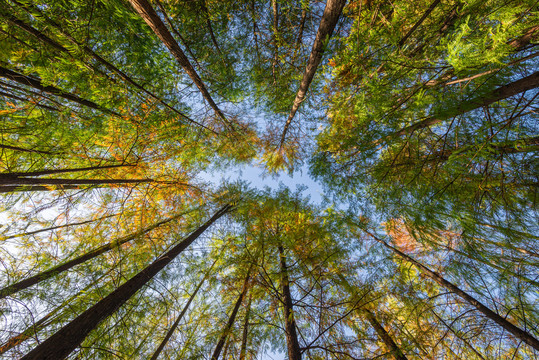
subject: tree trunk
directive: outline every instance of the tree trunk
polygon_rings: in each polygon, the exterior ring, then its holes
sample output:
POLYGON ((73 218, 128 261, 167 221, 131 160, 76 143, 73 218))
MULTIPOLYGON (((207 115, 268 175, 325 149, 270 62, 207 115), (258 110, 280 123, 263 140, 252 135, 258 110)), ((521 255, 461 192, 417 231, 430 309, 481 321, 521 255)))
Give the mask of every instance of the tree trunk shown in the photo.
POLYGON ((32 286, 61 273, 69 270, 75 266, 85 262, 118 247, 127 242, 131 241, 140 236, 149 232, 162 225, 179 218, 186 213, 182 213, 156 223, 137 232, 115 240, 88 252, 78 257, 41 272, 33 276, 1 289, 0 290, 0 299, 32 286))
POLYGON ((479 311, 488 318, 500 325, 504 329, 512 334, 516 337, 537 350, 539 350, 539 340, 534 337, 529 333, 512 324, 512 323, 493 311, 476 299, 450 282, 446 280, 440 275, 420 263, 377 237, 373 234, 365 230, 364 231, 374 239, 396 254, 404 260, 416 266, 421 273, 430 278, 440 285, 459 296, 479 311))
POLYGON ((26 355, 22 359, 26 360, 35 359, 43 359, 58 360, 66 357, 85 339, 87 335, 105 319, 111 315, 157 274, 161 270, 174 259, 218 219, 231 210, 232 206, 227 204, 215 213, 211 218, 182 241, 137 274, 106 297, 80 315, 26 355))
POLYGON ((23 192, 51 191, 70 190, 76 190, 83 189, 83 187, 76 185, 63 185, 45 186, 41 185, 27 186, 21 186, 16 185, 12 186, 0 186, 0 194, 4 193, 23 192))
POLYGON ((225 328, 210 359, 212 360, 218 360, 220 354, 224 346, 231 329, 234 323, 239 309, 247 292, 252 266, 251 266, 244 281, 243 287, 241 292, 229 317, 229 319, 225 328))
POLYGON ((15 146, 10 145, 0 144, 0 148, 3 149, 7 149, 15 151, 26 152, 31 153, 35 153, 47 155, 56 155, 56 153, 51 153, 53 152, 39 150, 31 149, 27 149, 15 146))
POLYGON ((404 35, 398 43, 398 47, 401 48, 404 44, 406 41, 411 35, 423 22, 430 14, 434 9, 441 1, 442 0, 434 0, 430 7, 428 8, 422 16, 413 26, 408 32, 405 36, 404 35))
POLYGON ((241 344, 239 360, 245 360, 246 356, 248 339, 249 321, 251 306, 252 297, 250 294, 249 300, 247 304, 245 317, 244 319, 244 323, 242 337, 242 342, 241 344))
POLYGON ((69 93, 52 86, 46 86, 42 84, 41 79, 32 77, 17 73, 1 66, 0 67, 0 76, 5 78, 36 89, 43 92, 58 96, 65 99, 87 107, 120 117, 121 115, 111 110, 105 108, 97 104, 92 101, 81 98, 76 95, 69 93))
POLYGON ((285 256, 283 247, 279 246, 278 248, 280 260, 281 276, 281 284, 283 296, 282 300, 284 307, 285 327, 288 355, 289 360, 301 360, 301 352, 298 340, 292 300, 285 256))
POLYGON ((79 222, 72 223, 68 223, 63 225, 59 225, 41 229, 12 235, 7 235, 9 236, 2 237, 2 240, 6 240, 25 236, 34 235, 40 233, 54 230, 68 227, 82 225, 98 221, 115 216, 117 215, 115 214, 111 215, 108 215, 95 219, 79 222))
POLYGON ((69 173, 82 172, 96 170, 115 168, 124 167, 132 167, 137 165, 131 164, 118 164, 116 165, 92 166, 89 167, 77 168, 51 169, 47 170, 41 170, 25 172, 18 172, 0 173, 0 182, 3 177, 9 178, 14 177, 40 176, 45 175, 63 173, 69 173))
POLYGON ((89 284, 83 289, 76 294, 68 298, 64 302, 17 335, 12 337, 0 347, 0 355, 25 341, 30 338, 35 336, 38 332, 52 324, 58 322, 58 319, 53 317, 67 305, 71 305, 74 300, 81 295, 86 293, 90 288, 96 284, 99 284, 101 280, 110 273, 110 270, 97 279, 89 284))
POLYGON ((204 84, 174 38, 153 8, 147 0, 128 0, 136 11, 169 50, 189 76, 195 84, 205 99, 221 120, 228 124, 230 124, 222 112, 218 107, 209 93, 204 84))
MULTIPOLYGON (((128 75, 88 47, 88 46, 80 44, 72 35, 67 32, 57 23, 49 18, 37 7, 32 7, 30 12, 27 5, 19 4, 22 7, 32 16, 32 11, 37 12, 45 22, 55 28, 73 44, 81 48, 84 52, 109 70, 117 75, 127 83, 142 91, 166 107, 190 122, 211 131, 213 131, 184 114, 144 87, 135 81, 128 75)), ((43 42, 51 45, 64 52, 69 52, 68 50, 37 30, 32 28, 29 26, 21 27, 24 25, 19 19, 17 25, 35 36, 43 42), (20 22, 23 25, 19 25, 20 22)))
POLYGON ((278 61, 278 49, 279 51, 277 35, 278 37, 278 7, 277 0, 271 0, 272 9, 273 15, 272 36, 273 48, 273 53, 274 51, 272 62, 272 75, 274 83, 277 81, 276 76, 277 78, 277 73, 276 69, 278 61))
POLYGON ((127 184, 156 183, 170 183, 168 182, 163 182, 150 179, 79 179, 57 178, 30 178, 13 176, 0 174, 0 189, 5 186, 22 186, 29 185, 27 186, 52 185, 64 186, 75 185, 104 185, 127 184))
MULTIPOLYGON (((499 101, 529 90, 539 87, 539 71, 526 77, 509 84, 507 84, 496 89, 489 93, 475 99, 466 101, 457 106, 452 113, 447 115, 433 116, 427 118, 414 124, 397 131, 390 135, 385 137, 384 140, 388 140, 393 138, 400 137, 411 134, 417 130, 423 129, 442 122, 448 119, 461 115, 478 108, 487 106, 499 101)), ((382 141, 380 140, 374 142, 376 145, 382 141)))
POLYGON ((280 142, 280 148, 284 145, 285 139, 291 123, 299 107, 304 100, 308 89, 313 79, 317 69, 321 61, 324 51, 324 45, 330 38, 335 28, 345 4, 347 0, 328 0, 323 14, 313 46, 297 93, 290 113, 284 127, 280 142))
POLYGON ((203 278, 199 283, 185 305, 173 324, 168 331, 165 337, 160 344, 152 356, 150 360, 157 360, 160 354, 169 340, 178 326, 181 320, 187 311, 191 303, 207 278, 208 278, 213 268, 217 261, 217 259, 211 266, 209 270, 208 270, 203 278))
POLYGON ((373 313, 366 309, 362 309, 361 313, 362 312, 371 325, 375 330, 378 335, 382 340, 387 348, 391 353, 394 360, 407 360, 407 358, 388 333, 384 328, 377 320, 373 313))

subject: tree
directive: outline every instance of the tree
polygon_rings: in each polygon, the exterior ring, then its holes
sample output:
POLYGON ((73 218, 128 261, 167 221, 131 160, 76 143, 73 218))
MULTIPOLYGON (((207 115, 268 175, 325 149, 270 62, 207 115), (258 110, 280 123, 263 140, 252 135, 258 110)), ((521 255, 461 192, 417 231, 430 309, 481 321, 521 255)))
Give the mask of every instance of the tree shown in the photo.
POLYGON ((314 1, 310 0, 140 0, 60 1, 0 0, 0 291, 0 351, 5 358, 134 359, 255 359, 279 354, 290 359, 533 359, 539 355, 537 184, 539 142, 537 128, 539 7, 533 0, 314 1), (298 171, 323 185, 323 191, 296 177, 281 177, 282 171, 295 175, 298 171), (272 178, 252 178, 253 169, 269 172, 272 178))
POLYGON ((78 345, 82 342, 88 333, 104 319, 114 312, 125 302, 158 273, 162 269, 187 247, 212 224, 231 209, 231 205, 226 205, 216 212, 210 219, 182 241, 160 257, 140 272, 102 300, 80 315, 63 328, 24 357, 26 359, 39 358, 37 359, 60 358, 65 358, 78 345))

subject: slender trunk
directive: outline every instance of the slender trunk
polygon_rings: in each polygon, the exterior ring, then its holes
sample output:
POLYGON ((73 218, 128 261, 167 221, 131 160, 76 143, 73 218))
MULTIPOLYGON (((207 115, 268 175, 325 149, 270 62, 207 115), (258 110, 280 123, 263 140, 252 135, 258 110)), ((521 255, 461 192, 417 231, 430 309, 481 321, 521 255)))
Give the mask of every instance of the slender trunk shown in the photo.
MULTIPOLYGON (((57 23, 49 18, 37 7, 32 7, 30 11, 25 4, 19 4, 24 8, 32 15, 32 11, 38 13, 43 20, 49 25, 55 28, 73 44, 81 48, 84 52, 109 70, 117 75, 127 83, 142 91, 147 95, 158 101, 161 104, 190 122, 211 131, 213 131, 184 114, 166 102, 161 98, 145 88, 134 80, 128 75, 88 47, 88 46, 80 44, 72 35, 67 32, 57 23)), ((45 43, 52 45, 61 50, 69 53, 69 51, 46 36, 37 30, 27 26, 30 29, 23 28, 45 43)))
POLYGON ((513 40, 509 42, 509 45, 515 49, 515 51, 518 51, 523 49, 530 44, 533 40, 537 40, 539 32, 539 25, 535 25, 527 30, 525 33, 518 38, 513 40))
POLYGON ((85 339, 87 335, 105 319, 115 312, 139 290, 145 285, 161 270, 174 259, 205 231, 209 227, 218 219, 231 210, 232 205, 226 205, 219 210, 205 223, 174 247, 145 268, 106 297, 80 315, 30 352, 22 358, 23 360, 38 359, 43 359, 58 360, 66 357, 85 339))
POLYGON ((437 273, 429 269, 417 261, 377 237, 373 234, 364 230, 368 234, 374 239, 406 261, 414 265, 424 275, 430 278, 440 285, 459 296, 479 311, 488 318, 500 325, 504 329, 512 334, 516 337, 537 350, 539 350, 539 340, 534 337, 529 333, 516 326, 498 314, 493 311, 476 299, 447 280, 437 273))
POLYGON ((9 186, 0 186, 0 194, 4 193, 23 192, 51 191, 77 190, 84 189, 83 187, 76 185, 52 185, 54 186, 48 185, 47 186, 41 185, 27 186, 15 185, 11 185, 9 186))
POLYGON ((158 6, 165 19, 165 20, 172 31, 180 40, 180 41, 189 55, 190 55, 192 60, 194 61, 196 66, 200 69, 202 69, 202 67, 199 62, 198 62, 196 57, 190 48, 189 45, 182 35, 181 35, 172 22, 172 21, 165 10, 164 6, 162 4, 159 0, 156 0, 156 3, 158 6))
POLYGON ((111 110, 105 108, 97 104, 92 101, 81 98, 76 95, 66 92, 53 86, 47 86, 43 85, 41 79, 20 74, 0 66, 0 76, 5 78, 36 89, 43 92, 58 96, 65 99, 87 107, 120 117, 121 115, 111 110))
POLYGON ((387 348, 391 353, 394 360, 407 360, 407 357, 405 356, 389 334, 381 324, 377 320, 373 313, 366 309, 362 309, 361 311, 374 329, 378 335, 382 340, 387 348))
POLYGON ((283 246, 278 247, 280 261, 281 275, 281 284, 283 296, 282 300, 284 307, 285 327, 288 355, 289 360, 301 360, 301 352, 297 335, 295 319, 291 294, 287 268, 283 246))
POLYGON ((36 153, 48 155, 56 155, 56 153, 54 153, 46 151, 31 149, 27 149, 15 146, 10 145, 0 144, 0 148, 3 149, 7 149, 16 151, 32 153, 36 153))
POLYGON ((278 7, 277 0, 272 0, 271 2, 273 14, 272 36, 273 48, 274 46, 273 53, 274 51, 272 62, 272 75, 274 83, 276 82, 277 73, 276 69, 278 62, 278 49, 279 51, 278 42, 278 7))
POLYGON ((205 1, 206 0, 201 0, 200 3, 201 8, 204 15, 210 36, 211 39, 213 44, 221 57, 222 57, 222 52, 219 46, 216 38, 211 24, 209 12, 206 6, 205 1))
POLYGON ((299 107, 304 100, 308 89, 313 79, 317 69, 321 61, 324 51, 324 45, 330 38, 335 28, 345 4, 347 0, 328 0, 324 11, 314 43, 303 76, 290 113, 284 127, 280 142, 280 148, 284 145, 285 139, 291 123, 299 107))
POLYGON ((187 302, 173 324, 168 331, 165 337, 160 344, 152 356, 150 360, 156 360, 175 331, 183 317, 187 311, 191 303, 202 286, 211 273, 211 269, 212 270, 217 261, 216 259, 197 286, 194 291, 189 298, 187 302))
POLYGON ((233 325, 238 312, 241 305, 246 294, 248 289, 248 285, 250 278, 250 274, 252 267, 251 266, 244 281, 241 293, 240 293, 232 311, 229 317, 229 319, 213 353, 210 360, 218 360, 220 354, 224 346, 233 325))
POLYGON ((456 330, 455 331, 451 325, 452 324, 447 324, 445 320, 443 320, 432 308, 431 311, 440 322, 461 341, 469 348, 482 360, 486 360, 482 355, 482 354, 477 351, 466 339, 460 336, 456 330))
POLYGON ((133 240, 140 236, 145 234, 164 224, 177 219, 186 214, 182 213, 158 222, 139 231, 113 241, 92 250, 71 260, 65 262, 49 269, 41 272, 33 276, 1 289, 0 290, 0 299, 32 286, 61 273, 69 270, 75 266, 85 262, 105 253, 120 246, 125 243, 133 240))
POLYGON ((471 259, 486 265, 493 268, 497 270, 502 274, 506 273, 520 280, 528 283, 533 285, 539 289, 539 282, 528 278, 525 276, 515 272, 503 266, 498 265, 494 260, 489 261, 483 258, 480 253, 474 254, 469 251, 462 251, 448 246, 444 244, 438 243, 436 241, 436 245, 440 246, 446 249, 469 259, 471 259))
POLYGON ((401 48, 404 44, 406 41, 411 35, 423 22, 430 14, 434 9, 441 1, 442 0, 434 0, 430 7, 428 8, 422 16, 413 26, 408 32, 405 36, 404 35, 398 43, 398 47, 401 48))
POLYGON ((116 216, 114 213, 113 215, 109 215, 98 218, 80 222, 70 223, 62 225, 54 226, 33 231, 26 232, 18 234, 10 235, 1 238, 2 240, 6 240, 14 238, 38 234, 40 233, 54 230, 73 226, 83 225, 98 221, 115 216, 116 216))
POLYGON ((301 14, 301 18, 297 37, 292 58, 292 64, 294 64, 296 60, 297 56, 297 53, 303 41, 303 35, 307 14, 307 10, 303 9, 301 14))
MULTIPOLYGON (((461 115, 478 108, 488 106, 499 101, 526 91, 539 87, 539 71, 526 77, 509 84, 500 87, 478 98, 466 101, 457 106, 450 114, 437 116, 432 116, 395 132, 384 139, 386 140, 411 134, 414 132, 421 129, 429 127, 442 122, 448 119, 461 115)), ((374 142, 377 144, 381 142, 380 140, 374 142)))
MULTIPOLYGON (((417 165, 432 162, 440 163, 448 160, 453 154, 460 155, 475 151, 478 152, 485 149, 491 154, 496 155, 518 153, 535 152, 539 151, 539 135, 538 137, 534 137, 502 142, 494 143, 467 145, 462 145, 453 149, 446 149, 415 158, 410 158, 404 161, 391 165, 392 168, 407 167, 411 166, 415 168, 417 165)), ((466 158, 469 159, 471 155, 466 158)))
POLYGON ((54 174, 63 173, 71 173, 89 171, 95 170, 115 168, 124 167, 132 167, 137 165, 131 164, 119 164, 115 165, 93 166, 88 167, 78 168, 51 169, 47 170, 42 170, 26 172, 20 172, 0 173, 0 180, 3 177, 11 178, 12 177, 17 177, 38 176, 54 174))
MULTIPOLYGON (((406 360, 407 358, 382 325, 378 321, 372 312, 365 308, 359 308, 359 310, 362 314, 369 322, 392 355, 395 360, 406 360)), ((343 286, 348 293, 354 298, 358 297, 358 293, 355 291, 346 279, 342 274, 336 274, 339 279, 338 283, 343 286)), ((353 306, 356 307, 359 301, 353 306)), ((359 296, 360 300, 363 296, 359 296)))
POLYGON ((242 337, 242 342, 241 344, 239 360, 245 360, 246 356, 248 339, 249 321, 251 306, 252 297, 250 294, 246 309, 246 314, 245 314, 243 330, 242 337))
POLYGON ((182 50, 151 5, 147 0, 129 0, 129 1, 135 10, 169 50, 189 76, 195 84, 205 99, 221 120, 228 124, 229 123, 225 116, 214 101, 199 76, 182 50))
POLYGON ((110 273, 110 269, 109 272, 102 275, 96 280, 89 284, 83 289, 76 294, 68 298, 61 304, 34 323, 23 331, 17 335, 12 337, 0 347, 0 355, 6 352, 30 338, 35 336, 41 330, 58 321, 58 319, 53 317, 66 306, 72 304, 74 300, 81 295, 86 293, 88 289, 96 284, 99 284, 101 280, 110 273))
POLYGON ((0 187, 7 185, 16 185, 20 186, 31 185, 29 186, 38 185, 58 185, 62 186, 67 185, 103 185, 126 184, 156 183, 164 183, 150 179, 78 179, 56 178, 31 178, 12 176, 0 174, 0 187))

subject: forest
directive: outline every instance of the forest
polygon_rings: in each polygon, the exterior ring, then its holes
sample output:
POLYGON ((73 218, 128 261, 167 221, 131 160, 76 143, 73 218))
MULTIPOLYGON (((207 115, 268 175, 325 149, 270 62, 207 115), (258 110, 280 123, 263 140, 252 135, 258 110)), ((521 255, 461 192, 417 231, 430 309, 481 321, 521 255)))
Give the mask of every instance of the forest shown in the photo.
POLYGON ((125 359, 342 360, 539 359, 539 1, 529 0, 0 0, 0 359, 125 359), (260 181, 229 175, 239 171, 260 174, 260 181), (300 173, 307 181, 283 181, 300 173))

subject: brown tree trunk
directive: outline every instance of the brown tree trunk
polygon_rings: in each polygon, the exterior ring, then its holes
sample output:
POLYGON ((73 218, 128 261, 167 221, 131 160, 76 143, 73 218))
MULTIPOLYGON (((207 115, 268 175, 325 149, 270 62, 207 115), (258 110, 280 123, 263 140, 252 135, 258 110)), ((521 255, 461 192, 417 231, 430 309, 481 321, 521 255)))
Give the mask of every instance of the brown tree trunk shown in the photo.
POLYGON ((539 350, 539 340, 534 337, 529 333, 516 326, 498 314, 493 311, 476 299, 450 282, 446 280, 440 275, 420 263, 377 237, 373 234, 364 230, 367 234, 406 261, 416 266, 421 273, 430 278, 440 285, 459 296, 471 305, 473 306, 485 316, 498 324, 516 337, 537 350, 539 350))
POLYGON ((49 185, 69 186, 70 185, 104 185, 127 184, 156 183, 164 183, 151 179, 78 179, 56 178, 31 178, 12 176, 0 174, 0 189, 5 186, 11 186, 16 185, 20 186, 49 185))
POLYGON ((39 150, 31 149, 27 149, 15 146, 10 145, 0 144, 0 148, 2 149, 6 149, 23 152, 34 153, 49 155, 56 155, 56 153, 51 153, 53 152, 39 150))
POLYGON ((309 87, 313 79, 317 69, 321 61, 324 51, 324 43, 328 41, 334 30, 347 0, 328 0, 323 14, 313 46, 297 93, 290 113, 283 129, 280 142, 280 148, 284 145, 285 139, 291 123, 299 107, 304 100, 309 87))
POLYGON ((430 14, 434 9, 441 1, 442 0, 434 0, 430 7, 428 8, 422 16, 413 26, 408 32, 405 36, 402 37, 398 44, 398 47, 401 48, 404 44, 406 41, 411 35, 423 22, 430 14))
MULTIPOLYGON (((539 87, 539 71, 526 77, 509 84, 500 87, 487 94, 472 100, 466 101, 457 106, 451 114, 440 116, 432 116, 395 132, 384 139, 386 140, 411 134, 416 131, 442 122, 446 120, 463 114, 478 108, 487 106, 499 101, 529 90, 539 87)), ((374 143, 377 144, 382 141, 379 140, 374 143)))
POLYGON ((46 175, 62 173, 69 173, 82 172, 96 170, 124 167, 137 166, 133 164, 117 164, 113 165, 94 166, 79 168, 73 168, 55 169, 43 170, 24 172, 18 172, 0 173, 0 179, 3 177, 9 177, 7 178, 16 177, 39 176, 46 175))
POLYGON ((72 223, 68 223, 63 225, 54 226, 33 231, 30 231, 22 233, 7 236, 2 238, 2 240, 6 240, 14 238, 26 236, 33 235, 40 233, 54 230, 68 227, 82 225, 87 224, 98 221, 115 216, 117 215, 112 214, 114 215, 108 215, 95 219, 79 222, 72 223))
MULTIPOLYGON (((49 18, 37 7, 32 7, 30 11, 27 5, 18 3, 22 7, 32 15, 32 11, 38 13, 45 22, 55 28, 73 44, 81 48, 85 53, 117 75, 127 83, 142 91, 166 107, 190 122, 211 131, 213 131, 189 117, 170 105, 162 99, 135 81, 128 75, 88 47, 88 46, 80 44, 72 35, 68 33, 57 23, 49 18)), ((69 52, 67 49, 37 30, 32 28, 21 21, 13 18, 13 21, 18 20, 15 24, 35 36, 40 40, 64 52, 69 52)))
POLYGON ((165 337, 160 344, 152 356, 150 360, 157 360, 160 354, 169 340, 178 326, 181 320, 187 311, 191 303, 207 278, 208 278, 213 268, 217 261, 217 259, 211 266, 209 270, 208 270, 203 278, 199 283, 192 294, 173 324, 168 331, 165 337))
POLYGON ((226 205, 216 212, 211 218, 182 241, 137 274, 106 297, 80 315, 30 352, 22 358, 23 360, 38 359, 58 360, 66 357, 85 339, 87 335, 105 319, 115 312, 139 290, 146 284, 161 270, 174 259, 218 219, 231 210, 232 205, 226 205))
POLYGON ((386 330, 384 328, 377 320, 373 313, 366 309, 362 309, 361 313, 362 312, 371 325, 375 330, 378 335, 382 340, 387 348, 391 353, 394 360, 407 360, 406 356, 405 356, 386 330))
POLYGON ((248 339, 249 323, 249 321, 251 306, 252 297, 250 296, 247 304, 245 317, 244 319, 244 323, 242 337, 242 342, 241 344, 239 360, 245 360, 246 356, 248 339))
POLYGON ((75 266, 85 262, 120 246, 125 243, 133 240, 140 236, 149 232, 162 225, 179 218, 185 214, 182 213, 156 223, 137 232, 115 240, 99 247, 73 259, 41 272, 33 276, 1 289, 0 290, 0 299, 32 286, 61 273, 69 270, 75 266))
POLYGON ((195 84, 205 99, 221 120, 228 124, 230 124, 211 96, 202 81, 174 38, 153 8, 147 0, 128 0, 136 11, 169 50, 189 76, 195 84))
POLYGON ((286 262, 283 247, 279 246, 278 248, 280 261, 281 275, 281 284, 283 297, 282 301, 284 305, 285 328, 288 354, 289 360, 301 360, 302 357, 297 334, 296 326, 290 287, 286 262))
POLYGON ((28 192, 49 191, 53 191, 76 190, 80 190, 84 188, 77 185, 56 185, 52 186, 48 185, 48 186, 39 185, 29 186, 11 185, 9 186, 0 186, 0 194, 4 193, 23 192, 28 192))
POLYGON ((220 354, 224 346, 234 322, 240 307, 246 294, 248 289, 248 285, 250 278, 250 274, 252 267, 248 271, 248 272, 243 285, 242 290, 229 317, 229 319, 213 353, 210 360, 218 360, 220 354))
POLYGON ((93 281, 83 289, 76 294, 68 298, 64 302, 17 335, 12 337, 5 343, 0 346, 0 355, 4 353, 32 337, 35 337, 38 332, 52 324, 60 321, 54 316, 67 306, 71 304, 75 299, 81 295, 86 293, 88 289, 95 285, 100 283, 102 279, 110 273, 110 270, 93 281))
POLYGON ((277 0, 271 0, 272 9, 273 15, 272 36, 273 48, 273 53, 274 51, 272 62, 272 75, 274 83, 278 80, 276 78, 277 76, 277 72, 276 68, 278 63, 278 49, 279 51, 278 42, 278 7, 277 0))

